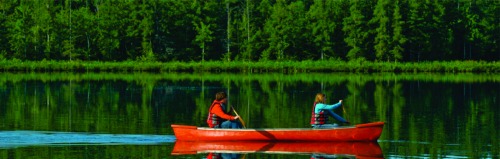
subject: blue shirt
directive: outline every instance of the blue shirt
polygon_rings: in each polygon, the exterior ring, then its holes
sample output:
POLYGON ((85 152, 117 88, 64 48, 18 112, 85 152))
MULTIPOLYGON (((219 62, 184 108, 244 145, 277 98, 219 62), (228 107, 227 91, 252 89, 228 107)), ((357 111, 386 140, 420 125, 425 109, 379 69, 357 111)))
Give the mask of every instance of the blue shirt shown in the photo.
POLYGON ((341 102, 338 102, 338 103, 331 105, 329 105, 321 103, 317 103, 315 108, 315 112, 316 114, 323 110, 332 110, 337 108, 341 106, 341 102))

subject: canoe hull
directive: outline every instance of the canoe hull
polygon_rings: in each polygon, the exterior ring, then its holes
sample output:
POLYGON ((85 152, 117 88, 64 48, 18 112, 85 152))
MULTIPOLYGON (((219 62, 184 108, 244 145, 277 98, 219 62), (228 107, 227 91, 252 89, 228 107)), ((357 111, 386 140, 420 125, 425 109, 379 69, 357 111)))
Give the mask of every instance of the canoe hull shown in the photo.
POLYGON ((380 137, 383 128, 384 122, 372 122, 374 123, 360 124, 353 126, 346 126, 328 129, 318 129, 306 128, 302 129, 298 128, 264 129, 229 129, 207 128, 193 126, 179 125, 172 124, 171 126, 178 141, 375 141, 380 137))

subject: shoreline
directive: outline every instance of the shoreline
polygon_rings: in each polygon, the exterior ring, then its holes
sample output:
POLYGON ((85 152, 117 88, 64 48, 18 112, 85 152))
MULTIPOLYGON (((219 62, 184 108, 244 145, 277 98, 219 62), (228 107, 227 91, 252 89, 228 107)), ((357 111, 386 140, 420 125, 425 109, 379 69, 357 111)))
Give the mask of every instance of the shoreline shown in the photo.
POLYGON ((500 72, 500 62, 494 61, 490 62, 482 61, 441 61, 419 62, 381 62, 359 61, 352 61, 348 62, 339 60, 307 61, 267 61, 249 62, 239 61, 225 62, 221 61, 187 62, 160 62, 138 61, 105 62, 99 61, 35 61, 6 60, 0 60, 0 72, 211 72, 215 73, 220 72, 243 73, 296 73, 319 72, 326 73, 333 72, 370 73, 383 72, 406 73, 434 72, 439 73, 496 73, 500 72))
POLYGON ((416 80, 424 82, 448 82, 452 83, 491 82, 495 83, 500 82, 500 74, 494 73, 405 73, 393 73, 389 72, 377 73, 315 73, 316 72, 287 74, 279 73, 265 73, 261 74, 243 73, 226 73, 222 72, 218 73, 203 72, 191 73, 165 72, 166 73, 141 72, 87 72, 83 73, 69 72, 17 72, 13 73, 9 72, 0 72, 0 84, 10 81, 12 82, 25 81, 35 81, 40 80, 45 82, 58 81, 74 81, 72 82, 112 80, 113 81, 134 81, 142 83, 150 83, 154 84, 157 81, 167 80, 176 81, 188 80, 189 81, 222 81, 227 80, 235 82, 262 81, 270 82, 275 81, 290 82, 294 81, 311 82, 322 82, 326 79, 340 83, 352 80, 359 81, 391 81, 395 82, 400 81, 407 81, 416 80))

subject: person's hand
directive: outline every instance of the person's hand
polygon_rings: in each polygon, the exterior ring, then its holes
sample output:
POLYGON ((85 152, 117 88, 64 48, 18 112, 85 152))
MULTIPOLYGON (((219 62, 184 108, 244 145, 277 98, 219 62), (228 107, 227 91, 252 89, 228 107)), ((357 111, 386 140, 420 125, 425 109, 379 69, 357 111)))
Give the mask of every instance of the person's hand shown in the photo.
POLYGON ((339 100, 339 103, 342 103, 342 100, 339 100))
POLYGON ((235 116, 234 119, 235 120, 239 118, 239 116, 235 116))

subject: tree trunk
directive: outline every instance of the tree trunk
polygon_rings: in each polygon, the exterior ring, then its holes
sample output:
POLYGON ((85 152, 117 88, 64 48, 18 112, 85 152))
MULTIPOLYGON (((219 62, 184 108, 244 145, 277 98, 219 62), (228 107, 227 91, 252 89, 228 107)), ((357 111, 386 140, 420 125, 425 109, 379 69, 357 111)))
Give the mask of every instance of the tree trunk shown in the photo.
MULTIPOLYGON (((246 2, 246 6, 247 22, 246 26, 247 30, 247 48, 251 46, 250 43, 250 17, 249 4, 249 0, 247 0, 246 2)), ((251 61, 252 61, 251 55, 251 51, 249 49, 246 49, 250 51, 248 51, 249 56, 248 54, 248 60, 251 61)))
POLYGON ((227 49, 227 61, 230 61, 230 49, 231 41, 230 43, 231 29, 230 25, 231 17, 231 11, 230 9, 229 2, 226 2, 227 18, 227 37, 226 41, 227 49))

